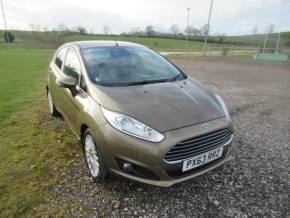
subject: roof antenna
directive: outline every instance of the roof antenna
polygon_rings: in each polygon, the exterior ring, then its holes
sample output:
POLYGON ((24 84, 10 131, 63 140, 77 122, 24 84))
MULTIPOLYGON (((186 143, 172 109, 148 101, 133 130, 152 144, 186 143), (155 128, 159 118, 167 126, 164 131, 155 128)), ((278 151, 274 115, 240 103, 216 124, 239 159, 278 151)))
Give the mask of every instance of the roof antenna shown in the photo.
POLYGON ((118 42, 116 41, 115 40, 116 46, 119 46, 118 42))

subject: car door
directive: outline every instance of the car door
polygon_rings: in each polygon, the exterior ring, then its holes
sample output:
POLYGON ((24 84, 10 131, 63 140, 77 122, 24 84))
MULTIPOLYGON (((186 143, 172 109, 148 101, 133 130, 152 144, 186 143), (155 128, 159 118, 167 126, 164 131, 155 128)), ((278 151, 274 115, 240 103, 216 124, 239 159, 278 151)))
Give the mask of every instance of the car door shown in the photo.
POLYGON ((80 123, 80 118, 81 110, 83 109, 82 98, 84 98, 86 93, 81 91, 80 87, 84 85, 80 83, 82 76, 82 71, 80 59, 77 53, 77 51, 72 48, 69 48, 64 64, 63 69, 63 73, 68 76, 75 77, 78 81, 79 86, 68 89, 70 88, 65 88, 63 87, 61 88, 63 93, 63 98, 61 102, 61 106, 63 111, 63 113, 68 124, 71 128, 75 134, 78 134, 80 123))
POLYGON ((49 75, 48 79, 49 87, 53 100, 54 103, 61 113, 62 111, 61 103, 63 94, 61 88, 57 85, 56 81, 59 76, 61 76, 64 63, 67 54, 68 48, 66 47, 62 47, 56 52, 55 56, 50 65, 49 70, 49 75))

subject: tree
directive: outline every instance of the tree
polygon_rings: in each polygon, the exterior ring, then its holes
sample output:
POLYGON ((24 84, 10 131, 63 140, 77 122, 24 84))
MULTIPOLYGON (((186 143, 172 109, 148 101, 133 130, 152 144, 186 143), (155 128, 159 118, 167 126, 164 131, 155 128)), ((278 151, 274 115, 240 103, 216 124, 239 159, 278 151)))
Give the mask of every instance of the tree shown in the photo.
POLYGON ((185 32, 184 30, 185 34, 186 34, 190 36, 193 34, 193 29, 194 27, 190 25, 187 27, 186 26, 185 32))
POLYGON ((29 27, 31 30, 32 32, 34 29, 34 24, 30 23, 29 26, 29 27))
POLYGON ((201 34, 205 37, 209 34, 209 28, 208 24, 204 24, 206 25, 203 25, 200 29, 201 34))
POLYGON ((69 31, 69 28, 63 23, 59 23, 56 28, 56 30, 60 32, 64 32, 69 31))
POLYGON ((223 43, 224 39, 225 35, 226 36, 225 32, 223 35, 222 33, 219 37, 219 42, 222 43, 223 43))
POLYGON ((140 33, 140 29, 137 27, 133 27, 130 32, 131 35, 138 35, 140 33))
POLYGON ((254 35, 258 33, 258 27, 253 27, 252 34, 254 35))
POLYGON ((154 33, 154 27, 152 25, 148 25, 145 30, 148 36, 152 36, 154 33))
POLYGON ((49 32, 49 30, 48 26, 43 26, 42 29, 44 32, 49 32))
POLYGON ((268 37, 269 35, 273 33, 274 29, 274 25, 268 25, 270 26, 266 26, 265 29, 265 35, 263 48, 263 52, 264 54, 267 49, 266 48, 268 37))
POLYGON ((86 28, 81 26, 77 26, 76 28, 77 32, 79 32, 81 34, 87 34, 87 32, 86 28))
POLYGON ((200 36, 201 34, 200 30, 196 28, 193 28, 192 31, 193 36, 200 36))
POLYGON ((174 24, 176 25, 172 25, 170 28, 170 32, 171 31, 174 37, 176 37, 180 31, 178 30, 180 29, 178 25, 174 24))
POLYGON ((197 36, 201 34, 200 29, 199 31, 196 27, 195 29, 192 25, 189 25, 185 30, 185 34, 188 34, 190 36, 197 36))
POLYGON ((265 27, 265 31, 267 35, 269 35, 273 33, 274 29, 274 25, 269 25, 265 27))
POLYGON ((108 25, 104 25, 103 28, 103 33, 106 35, 110 34, 109 33, 109 26, 108 25))
POLYGON ((39 32, 40 30, 41 32, 41 26, 38 24, 34 26, 34 30, 39 32))
POLYGON ((4 35, 4 40, 8 43, 12 43, 15 39, 14 35, 10 32, 5 32, 4 35))

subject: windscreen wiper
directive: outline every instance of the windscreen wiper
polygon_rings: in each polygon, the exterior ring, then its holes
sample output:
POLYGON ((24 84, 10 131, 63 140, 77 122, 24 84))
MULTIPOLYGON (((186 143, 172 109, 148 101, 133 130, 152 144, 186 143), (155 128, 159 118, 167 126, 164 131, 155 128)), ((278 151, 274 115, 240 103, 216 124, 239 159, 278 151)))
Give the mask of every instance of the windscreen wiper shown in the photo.
POLYGON ((145 80, 133 82, 117 83, 116 84, 110 83, 103 84, 101 85, 110 86, 129 86, 142 85, 156 83, 169 82, 177 80, 180 76, 180 74, 176 76, 175 76, 172 78, 167 79, 151 80, 145 80))
POLYGON ((167 82, 170 82, 178 80, 182 74, 181 73, 173 77, 168 79, 167 82))
POLYGON ((168 79, 161 79, 159 80, 146 80, 134 82, 122 83, 118 85, 123 86, 128 86, 132 85, 130 86, 137 85, 142 85, 156 83, 164 82, 168 82, 168 79))

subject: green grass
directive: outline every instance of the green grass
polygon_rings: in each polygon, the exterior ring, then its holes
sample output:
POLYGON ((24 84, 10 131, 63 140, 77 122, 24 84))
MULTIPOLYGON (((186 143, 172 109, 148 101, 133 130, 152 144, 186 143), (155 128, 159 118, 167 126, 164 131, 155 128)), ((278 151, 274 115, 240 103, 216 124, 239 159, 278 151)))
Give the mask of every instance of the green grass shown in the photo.
MULTIPOLYGON (((203 48, 203 41, 202 37, 197 37, 195 41, 189 41, 187 50, 186 47, 185 38, 173 39, 175 38, 141 37, 132 36, 112 35, 107 35, 109 36, 91 34, 81 35, 83 34, 72 33, 65 35, 55 32, 46 32, 28 31, 12 30, 13 33, 16 39, 17 47, 50 48, 54 48, 66 42, 81 40, 113 40, 126 41, 138 43, 145 45, 158 51, 201 51, 203 48)), ((264 34, 257 34, 253 35, 231 36, 223 36, 223 43, 212 43, 210 41, 220 42, 221 36, 210 36, 208 46, 209 50, 221 50, 225 47, 232 47, 236 50, 255 50, 259 47, 263 47, 264 39, 264 34)), ((289 52, 290 42, 290 32, 281 32, 280 47, 289 52)), ((267 46, 269 48, 275 48, 278 35, 278 33, 273 33, 268 37, 267 46)), ((0 30, 0 35, 3 35, 3 30, 0 30)), ((0 37, 0 42, 4 40, 0 37)))
MULTIPOLYGON (((95 35, 91 34, 83 35, 75 33, 70 34, 66 35, 62 35, 58 33, 52 32, 46 32, 18 31, 12 31, 15 36, 16 40, 17 47, 21 46, 22 47, 45 48, 54 48, 66 42, 82 40, 112 40, 133 42, 142 44, 158 51, 202 51, 203 47, 203 41, 188 41, 188 47, 186 50, 186 44, 185 39, 175 39, 167 38, 147 37, 125 36, 117 35, 113 36, 111 35, 107 36, 103 35, 95 35)), ((208 43, 208 48, 212 50, 220 50, 224 47, 230 47, 230 44, 214 43, 208 43)), ((233 45, 241 50, 256 49, 257 46, 249 45, 233 45)), ((0 31, 0 35, 3 35, 3 31, 0 31)), ((0 38, 0 40, 4 40, 0 38)))
POLYGON ((49 59, 52 55, 52 50, 44 49, 26 49, 13 47, 14 45, 10 48, 0 48, 0 60, 1 64, 0 69, 0 75, 2 79, 0 81, 0 93, 1 91, 0 100, 0 120, 3 120, 16 110, 25 103, 29 102, 33 96, 39 83, 45 77, 43 77, 47 71, 49 59))
POLYGON ((0 217, 25 217, 28 215, 36 215, 50 214, 52 211, 39 211, 38 206, 54 195, 50 190, 57 181, 56 175, 59 170, 68 167, 74 156, 80 152, 79 146, 71 146, 78 144, 77 140, 73 136, 66 128, 63 123, 51 118, 47 112, 45 90, 45 81, 47 70, 49 60, 52 54, 52 50, 42 49, 26 49, 14 47, 7 49, 3 44, 0 53, 0 86, 1 90, 0 101, 0 194, 0 217))
MULTIPOLYGON (((265 35, 263 34, 256 34, 252 35, 251 33, 251 35, 231 36, 225 36, 223 41, 226 43, 240 43, 251 46, 251 45, 255 47, 263 47, 265 38, 265 35)), ((280 36, 280 48, 288 48, 289 50, 290 44, 290 32, 282 32, 280 36)), ((268 36, 267 44, 267 48, 275 48, 278 37, 278 33, 273 33, 268 36)), ((211 39, 219 40, 221 38, 217 36, 212 36, 211 39)))
MULTIPOLYGON (((185 40, 175 39, 161 38, 157 38, 151 37, 153 38, 141 37, 136 37, 114 36, 98 36, 90 35, 86 36, 82 35, 70 35, 70 36, 63 37, 65 41, 86 40, 110 40, 125 41, 142 44, 151 48, 158 51, 182 51, 186 50, 186 47, 185 40)), ((198 41, 189 41, 188 44, 188 50, 193 51, 201 51, 203 47, 203 43, 198 41)), ((208 45, 211 47, 221 47, 224 45, 211 43, 208 45)))

